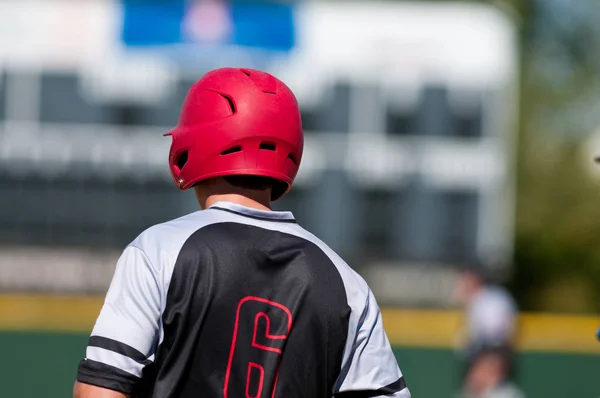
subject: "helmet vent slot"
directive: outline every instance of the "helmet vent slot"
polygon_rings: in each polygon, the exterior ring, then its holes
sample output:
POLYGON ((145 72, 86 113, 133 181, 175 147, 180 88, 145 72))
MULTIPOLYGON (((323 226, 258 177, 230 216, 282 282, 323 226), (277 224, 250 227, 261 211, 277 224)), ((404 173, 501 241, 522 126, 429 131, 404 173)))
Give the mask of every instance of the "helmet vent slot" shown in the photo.
POLYGON ((274 143, 268 142, 262 142, 259 147, 260 150, 263 150, 276 151, 276 146, 274 143))
POLYGON ((294 155, 290 153, 288 156, 288 160, 289 158, 295 165, 299 165, 298 164, 294 156, 292 156, 294 155))
POLYGON ((229 97, 221 93, 219 93, 227 102, 229 106, 232 113, 233 114, 237 113, 236 112, 236 108, 234 103, 232 99, 229 97))
POLYGON ((243 151, 242 150, 241 146, 238 145, 230 148, 220 153, 222 154, 219 155, 223 156, 239 152, 243 151))
POLYGON ((182 152, 177 156, 176 164, 179 170, 182 170, 188 160, 188 152, 187 150, 182 152))

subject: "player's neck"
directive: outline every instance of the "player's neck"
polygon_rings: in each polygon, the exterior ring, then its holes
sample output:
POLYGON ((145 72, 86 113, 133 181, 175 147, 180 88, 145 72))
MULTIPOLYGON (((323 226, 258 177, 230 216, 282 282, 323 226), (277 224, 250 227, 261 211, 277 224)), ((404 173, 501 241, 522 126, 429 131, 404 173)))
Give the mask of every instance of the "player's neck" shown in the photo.
POLYGON ((210 207, 219 202, 228 202, 250 208, 261 210, 271 210, 271 189, 260 190, 250 189, 233 186, 222 179, 213 179, 194 186, 195 195, 202 210, 210 207))
POLYGON ((261 210, 271 210, 270 204, 270 200, 269 196, 259 195, 225 194, 215 194, 207 197, 203 204, 201 202, 201 206, 204 210, 219 202, 227 202, 237 204, 246 207, 261 210))

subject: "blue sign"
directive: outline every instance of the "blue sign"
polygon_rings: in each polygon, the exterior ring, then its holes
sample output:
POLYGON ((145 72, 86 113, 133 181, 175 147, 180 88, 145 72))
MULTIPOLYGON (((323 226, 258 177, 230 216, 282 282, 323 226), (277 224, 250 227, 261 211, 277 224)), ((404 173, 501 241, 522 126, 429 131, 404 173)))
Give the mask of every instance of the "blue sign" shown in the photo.
POLYGON ((295 44, 294 5, 268 1, 189 0, 163 0, 159 1, 121 0, 123 8, 122 40, 127 47, 149 47, 185 44, 194 44, 212 46, 222 46, 233 45, 271 51, 286 52, 293 48, 295 44))

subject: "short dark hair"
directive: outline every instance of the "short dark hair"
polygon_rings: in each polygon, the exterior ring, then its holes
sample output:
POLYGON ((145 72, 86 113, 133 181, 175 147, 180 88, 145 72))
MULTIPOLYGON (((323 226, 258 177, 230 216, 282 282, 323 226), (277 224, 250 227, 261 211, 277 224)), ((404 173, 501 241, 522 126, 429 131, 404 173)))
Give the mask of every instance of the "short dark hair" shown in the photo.
POLYGON ((514 351, 511 346, 504 344, 499 345, 487 345, 482 347, 475 352, 472 359, 471 364, 475 364, 478 360, 489 357, 494 357, 498 359, 501 363, 504 370, 507 374, 511 372, 513 364, 514 356, 514 351))
POLYGON ((478 279, 481 283, 486 284, 491 284, 496 283, 498 278, 493 271, 489 267, 482 263, 478 261, 472 261, 470 262, 462 263, 456 268, 460 273, 470 275, 478 279))
POLYGON ((224 178, 229 184, 238 188, 253 190, 259 190, 263 191, 268 189, 272 189, 272 197, 280 197, 287 189, 287 184, 281 181, 272 178, 260 176, 254 176, 237 175, 233 176, 225 176, 224 178))

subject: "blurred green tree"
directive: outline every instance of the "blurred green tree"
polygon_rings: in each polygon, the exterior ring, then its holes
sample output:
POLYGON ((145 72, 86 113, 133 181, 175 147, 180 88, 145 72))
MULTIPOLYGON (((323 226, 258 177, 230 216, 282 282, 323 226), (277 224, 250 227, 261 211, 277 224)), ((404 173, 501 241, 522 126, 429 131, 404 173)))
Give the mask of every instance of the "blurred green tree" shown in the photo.
POLYGON ((592 159, 585 159, 581 151, 585 138, 600 127, 600 23, 600 3, 596 0, 473 0, 474 2, 494 5, 506 11, 516 23, 519 31, 521 62, 521 91, 517 162, 517 200, 516 245, 513 273, 509 284, 522 309, 569 312, 597 312, 600 308, 600 203, 598 199, 600 182, 592 178, 585 168, 592 159))
POLYGON ((522 59, 521 82, 521 113, 518 151, 517 226, 514 272, 511 287, 523 309, 574 312, 590 312, 600 310, 600 203, 596 202, 600 186, 587 172, 585 163, 593 160, 584 159, 581 149, 585 138, 600 125, 600 32, 596 22, 600 9, 600 3, 587 0, 575 2, 563 0, 507 1, 519 14, 522 59))

